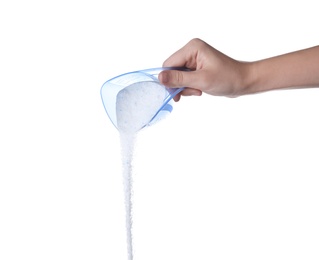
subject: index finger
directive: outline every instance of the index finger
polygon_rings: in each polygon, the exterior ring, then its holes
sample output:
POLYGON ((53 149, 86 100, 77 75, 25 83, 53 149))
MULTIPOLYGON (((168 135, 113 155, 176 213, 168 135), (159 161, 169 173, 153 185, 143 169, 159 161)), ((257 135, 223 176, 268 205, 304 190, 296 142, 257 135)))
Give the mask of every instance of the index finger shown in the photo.
POLYGON ((196 69, 196 63, 197 49, 193 48, 191 48, 190 43, 189 43, 174 53, 167 59, 163 62, 163 67, 185 67, 191 69, 196 69))

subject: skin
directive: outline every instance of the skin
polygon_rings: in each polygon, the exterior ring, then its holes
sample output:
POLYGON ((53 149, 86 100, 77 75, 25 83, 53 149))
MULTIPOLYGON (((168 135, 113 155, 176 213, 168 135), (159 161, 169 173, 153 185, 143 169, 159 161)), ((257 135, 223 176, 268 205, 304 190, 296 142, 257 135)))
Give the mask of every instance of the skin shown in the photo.
POLYGON ((185 87, 185 90, 174 98, 175 101, 179 101, 181 96, 200 96, 204 93, 216 96, 236 97, 249 94, 253 94, 273 90, 295 88, 302 88, 319 87, 319 46, 309 48, 257 61, 245 62, 236 60, 226 55, 199 39, 193 39, 183 47, 172 55, 163 63, 163 67, 185 67, 192 70, 190 71, 167 70, 160 73, 159 79, 162 84, 170 88, 185 87))

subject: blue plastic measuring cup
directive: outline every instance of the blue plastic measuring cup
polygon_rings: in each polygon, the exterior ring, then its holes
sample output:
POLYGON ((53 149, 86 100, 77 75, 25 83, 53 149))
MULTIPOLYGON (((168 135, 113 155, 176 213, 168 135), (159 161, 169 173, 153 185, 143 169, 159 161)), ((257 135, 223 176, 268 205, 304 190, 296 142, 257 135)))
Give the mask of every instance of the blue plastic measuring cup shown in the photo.
POLYGON ((166 91, 166 95, 164 99, 162 104, 152 118, 149 123, 144 126, 149 125, 157 121, 173 111, 173 98, 180 92, 185 88, 168 88, 163 85, 159 83, 158 76, 161 71, 166 70, 188 70, 183 68, 174 68, 162 67, 160 68, 154 68, 136 71, 126 73, 115 77, 105 82, 102 86, 100 91, 103 104, 106 112, 115 127, 118 128, 117 124, 116 105, 117 96, 120 91, 125 88, 135 83, 139 82, 152 81, 156 82, 162 86, 166 91))

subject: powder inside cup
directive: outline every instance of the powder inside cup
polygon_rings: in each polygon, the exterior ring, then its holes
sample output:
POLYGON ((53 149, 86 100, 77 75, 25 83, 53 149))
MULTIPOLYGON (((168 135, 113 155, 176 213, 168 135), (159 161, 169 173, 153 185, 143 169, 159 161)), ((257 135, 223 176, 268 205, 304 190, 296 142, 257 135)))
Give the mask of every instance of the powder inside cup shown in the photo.
POLYGON ((165 88, 156 82, 137 82, 125 88, 118 93, 117 98, 116 108, 117 118, 117 126, 120 132, 130 133, 133 134, 149 123, 149 122, 153 117, 161 106, 167 94, 165 88))
POLYGON ((122 153, 123 174, 125 201, 126 221, 127 239, 128 260, 133 260, 132 217, 132 162, 134 149, 134 145, 137 132, 150 122, 150 121, 158 111, 167 95, 167 92, 163 86, 156 82, 150 81, 148 82, 137 82, 125 88, 118 93, 116 103, 117 126, 120 134, 122 153))

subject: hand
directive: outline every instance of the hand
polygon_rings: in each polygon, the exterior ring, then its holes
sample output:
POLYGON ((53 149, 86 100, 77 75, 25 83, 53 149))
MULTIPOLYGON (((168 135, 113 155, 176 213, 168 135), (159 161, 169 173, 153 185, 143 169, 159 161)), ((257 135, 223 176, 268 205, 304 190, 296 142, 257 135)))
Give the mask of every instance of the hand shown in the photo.
POLYGON ((160 73, 159 78, 160 82, 164 85, 171 88, 184 87, 186 88, 178 95, 173 99, 176 101, 180 100, 181 95, 186 96, 194 95, 199 97, 202 93, 202 92, 213 95, 233 97, 241 95, 244 93, 244 80, 246 73, 246 63, 237 61, 225 55, 212 47, 200 39, 193 39, 182 48, 172 55, 163 63, 163 67, 186 67, 192 71, 166 70, 160 73))

